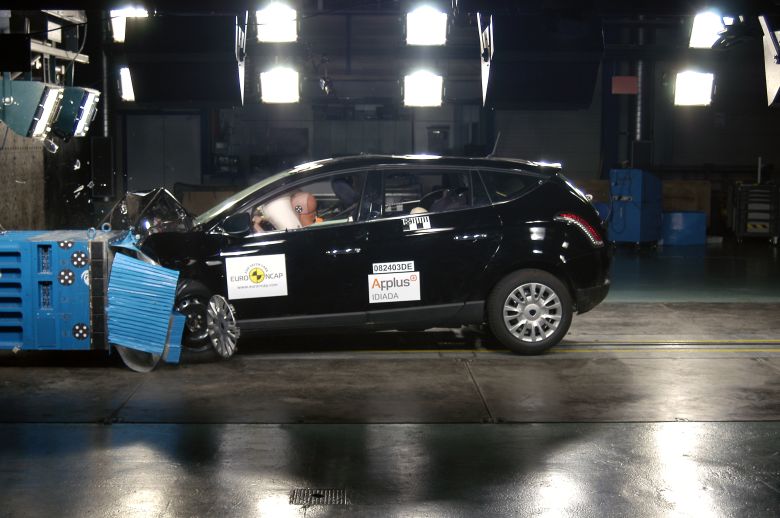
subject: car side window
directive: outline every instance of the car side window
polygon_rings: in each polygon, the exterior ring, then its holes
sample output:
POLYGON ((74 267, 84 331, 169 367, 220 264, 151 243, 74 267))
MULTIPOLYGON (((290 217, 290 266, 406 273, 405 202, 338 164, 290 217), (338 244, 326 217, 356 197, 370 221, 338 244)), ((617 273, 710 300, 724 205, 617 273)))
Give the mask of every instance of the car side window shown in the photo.
POLYGON ((485 186, 480 176, 476 171, 472 171, 471 176, 473 199, 473 205, 476 207, 489 205, 491 204, 491 200, 488 194, 485 186))
POLYGON ((401 171, 387 171, 383 173, 382 196, 382 217, 386 218, 405 215, 423 214, 429 212, 441 212, 471 207, 472 203, 471 187, 469 173, 465 171, 419 172, 401 171))
POLYGON ((533 176, 520 173, 511 172, 483 171, 480 174, 492 203, 496 203, 514 198, 522 194, 531 189, 538 184, 539 179, 533 176))
POLYGON ((252 223, 250 233, 255 234, 278 230, 292 230, 310 227, 344 224, 355 221, 358 215, 361 195, 365 181, 365 173, 359 172, 333 175, 296 186, 280 194, 252 205, 249 209, 252 223))

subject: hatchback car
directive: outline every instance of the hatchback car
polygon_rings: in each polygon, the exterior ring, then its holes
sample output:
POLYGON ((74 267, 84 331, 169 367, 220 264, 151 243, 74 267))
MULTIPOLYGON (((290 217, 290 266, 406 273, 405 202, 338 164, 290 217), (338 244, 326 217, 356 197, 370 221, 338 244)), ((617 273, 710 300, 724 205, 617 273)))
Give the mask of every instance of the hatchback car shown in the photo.
POLYGON ((234 354, 240 330, 283 331, 313 329, 363 330, 378 329, 420 330, 432 327, 487 323, 500 342, 518 354, 538 354, 558 343, 567 333, 574 313, 585 313, 604 299, 609 289, 609 250, 604 246, 602 224, 590 201, 562 175, 558 166, 511 159, 364 155, 311 162, 272 176, 242 191, 195 218, 189 218, 174 199, 160 196, 138 226, 140 249, 160 264, 181 272, 175 308, 188 317, 183 344, 192 351, 215 351, 224 358, 234 354))

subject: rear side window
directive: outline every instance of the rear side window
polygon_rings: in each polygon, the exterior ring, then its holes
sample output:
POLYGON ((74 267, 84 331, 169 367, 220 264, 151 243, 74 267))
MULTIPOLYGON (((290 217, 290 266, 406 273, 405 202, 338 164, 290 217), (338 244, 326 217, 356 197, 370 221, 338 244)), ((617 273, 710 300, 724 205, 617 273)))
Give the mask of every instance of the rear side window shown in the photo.
POLYGON ((486 189, 480 176, 475 170, 471 174, 473 197, 473 206, 478 207, 492 204, 486 189))
POLYGON ((466 171, 419 172, 395 171, 386 171, 383 176, 383 202, 382 213, 383 217, 389 217, 430 212, 442 212, 467 208, 472 205, 471 195, 470 174, 466 171))
POLYGON ((539 178, 529 175, 518 173, 487 171, 480 171, 484 184, 493 203, 496 203, 514 198, 528 191, 539 183, 539 178))

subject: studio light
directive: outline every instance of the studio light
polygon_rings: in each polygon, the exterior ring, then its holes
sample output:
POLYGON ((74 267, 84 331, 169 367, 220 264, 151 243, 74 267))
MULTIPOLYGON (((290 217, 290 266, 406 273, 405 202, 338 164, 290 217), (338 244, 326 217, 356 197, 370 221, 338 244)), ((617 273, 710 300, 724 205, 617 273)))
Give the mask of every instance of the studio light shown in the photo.
POLYGON ((675 84, 675 93, 674 104, 680 106, 705 106, 711 103, 712 92, 713 88, 714 74, 692 71, 685 71, 677 74, 675 84))
POLYGON ((63 92, 63 87, 34 81, 18 81, 2 80, 3 101, 0 105, 0 117, 13 131, 21 136, 44 140, 50 132, 51 128, 59 113, 63 92))
POLYGON ((261 100, 265 103, 294 103, 299 101, 299 73, 291 68, 283 67, 277 67, 260 74, 261 86, 261 100))
POLYGON ((695 16, 691 32, 689 47, 694 48, 711 48, 720 37, 719 33, 725 29, 721 16, 717 13, 713 11, 707 11, 698 14, 695 16))
POLYGON ((433 107, 442 105, 443 83, 443 77, 428 71, 421 70, 405 76, 404 81, 404 105, 408 106, 427 107, 433 107))
POLYGON ((137 7, 129 6, 127 7, 110 11, 111 25, 113 37, 114 41, 121 43, 125 41, 126 23, 127 18, 135 17, 134 18, 148 17, 148 13, 143 7, 137 7))
POLYGON ((55 86, 47 86, 41 101, 38 106, 34 116, 33 125, 30 135, 32 138, 43 139, 47 136, 59 112, 60 103, 63 96, 63 88, 55 86))
POLYGON ((421 6, 412 11, 407 14, 407 26, 406 43, 409 45, 443 45, 446 43, 447 21, 447 14, 436 9, 430 6, 421 6))
POLYGON ((123 101, 135 101, 135 96, 131 76, 130 69, 127 67, 122 67, 120 70, 120 96, 123 101))
POLYGON ((65 87, 59 115, 52 129, 57 136, 66 140, 72 137, 81 137, 85 136, 97 112, 97 107, 101 92, 92 89, 79 87, 65 87))
POLYGON ((293 42, 297 40, 297 12, 289 6, 279 2, 272 2, 263 9, 256 11, 257 29, 257 39, 261 42, 293 42))

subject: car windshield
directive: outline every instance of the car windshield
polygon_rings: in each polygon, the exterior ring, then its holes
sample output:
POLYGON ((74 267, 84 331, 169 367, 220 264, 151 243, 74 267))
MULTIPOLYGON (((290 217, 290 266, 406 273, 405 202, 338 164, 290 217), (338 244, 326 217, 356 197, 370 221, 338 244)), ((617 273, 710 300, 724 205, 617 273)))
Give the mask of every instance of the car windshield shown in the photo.
POLYGON ((203 213, 195 219, 195 225, 201 225, 223 214, 245 198, 284 178, 306 171, 309 171, 318 168, 331 159, 326 159, 317 161, 305 163, 271 176, 242 190, 203 213))

